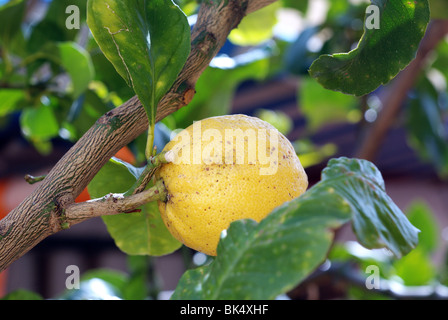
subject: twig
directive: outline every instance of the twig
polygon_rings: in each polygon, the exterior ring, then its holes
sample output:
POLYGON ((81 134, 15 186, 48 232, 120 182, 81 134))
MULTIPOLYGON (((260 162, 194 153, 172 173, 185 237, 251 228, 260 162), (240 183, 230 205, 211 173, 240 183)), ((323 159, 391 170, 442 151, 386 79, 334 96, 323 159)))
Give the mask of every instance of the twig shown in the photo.
POLYGON ((45 175, 39 176, 36 177, 29 174, 26 174, 24 178, 27 183, 32 185, 33 184, 41 181, 45 179, 46 176, 45 175))
POLYGON ((65 228, 87 219, 107 215, 113 215, 121 213, 127 213, 135 211, 135 209, 149 202, 156 201, 164 201, 166 198, 167 192, 163 183, 160 179, 150 188, 134 195, 126 196, 123 194, 109 194, 101 198, 73 204, 67 207, 61 218, 61 223, 64 223, 65 228))

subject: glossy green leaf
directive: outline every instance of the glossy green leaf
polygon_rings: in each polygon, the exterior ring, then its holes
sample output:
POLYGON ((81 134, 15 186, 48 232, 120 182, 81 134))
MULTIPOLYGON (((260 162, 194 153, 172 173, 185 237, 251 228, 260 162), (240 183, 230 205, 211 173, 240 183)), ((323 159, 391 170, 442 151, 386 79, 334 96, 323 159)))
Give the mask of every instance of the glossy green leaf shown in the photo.
MULTIPOLYGON (((173 238, 163 223, 156 202, 151 202, 141 207, 141 212, 126 213, 110 216, 104 216, 103 220, 107 227, 108 231, 114 240, 117 246, 124 252, 131 255, 151 255, 158 256, 170 253, 178 249, 181 245, 178 241, 173 238)), ((88 187, 89 194, 94 198, 98 198, 110 193, 122 193, 128 190, 136 180, 127 167, 120 163, 115 161, 109 161, 99 172, 90 183, 88 187)))
POLYGON ((323 262, 332 243, 334 230, 350 221, 360 242, 368 248, 388 247, 397 257, 406 254, 417 244, 418 230, 410 224, 406 217, 385 193, 383 181, 381 175, 374 165, 364 160, 341 158, 331 160, 322 175, 322 180, 300 197, 279 207, 259 223, 252 220, 241 220, 233 222, 227 230, 223 232, 217 250, 217 256, 211 264, 185 272, 171 298, 178 299, 271 299, 295 286, 323 262))
POLYGON ((328 166, 322 173, 322 180, 330 188, 342 196, 350 205, 353 213, 352 222, 352 228, 356 235, 359 242, 364 246, 371 249, 376 248, 386 247, 398 258, 406 254, 416 246, 418 242, 418 236, 419 230, 412 225, 403 213, 393 201, 386 193, 384 181, 379 170, 370 161, 356 160, 352 160, 341 158, 342 160, 334 159, 330 160, 328 166))
MULTIPOLYGON (((134 90, 138 96, 148 115, 150 125, 149 140, 153 139, 151 131, 154 127, 157 104, 166 92, 170 89, 187 58, 190 50, 190 28, 186 16, 172 1, 156 0, 125 1, 109 0, 89 0, 88 5, 88 11, 87 22, 96 40, 104 54, 112 63, 118 72, 134 90)), ((149 145, 149 149, 153 145, 151 140, 149 145)))
POLYGON ((340 53, 329 55, 323 55, 310 66, 310 74, 325 88, 359 96, 372 92, 381 85, 387 83, 396 76, 398 72, 408 65, 414 58, 420 42, 426 30, 429 19, 429 6, 427 0, 418 0, 414 1, 402 0, 393 1, 381 0, 372 0, 372 4, 378 11, 367 12, 365 19, 364 33, 358 44, 357 48, 347 53, 340 53))

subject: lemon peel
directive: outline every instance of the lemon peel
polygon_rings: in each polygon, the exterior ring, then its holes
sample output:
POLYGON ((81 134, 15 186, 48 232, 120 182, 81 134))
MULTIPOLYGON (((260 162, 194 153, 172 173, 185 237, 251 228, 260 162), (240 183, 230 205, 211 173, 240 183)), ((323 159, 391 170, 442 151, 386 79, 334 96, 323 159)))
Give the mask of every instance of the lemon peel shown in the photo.
POLYGON ((227 229, 231 222, 240 219, 252 219, 259 222, 275 208, 299 196, 306 191, 308 184, 307 176, 289 140, 268 123, 257 118, 241 115, 230 115, 208 118, 195 123, 196 129, 199 124, 203 133, 210 129, 214 132, 214 149, 209 147, 213 139, 195 138, 193 125, 180 132, 177 137, 184 137, 180 139, 174 139, 166 145, 163 151, 168 153, 171 163, 162 164, 156 171, 156 178, 162 180, 167 191, 167 201, 159 201, 158 204, 163 221, 173 236, 187 246, 208 255, 215 256, 217 247, 222 231, 227 229), (227 136, 229 129, 240 130, 248 134, 243 139, 245 146, 243 153, 245 162, 240 164, 235 145, 236 138, 227 136), (258 157, 254 160, 250 158, 254 151, 259 155, 277 155, 270 159, 270 165, 276 164, 270 174, 262 174, 262 169, 266 169, 267 163, 258 157), (251 129, 256 132, 265 132, 267 139, 256 135, 256 147, 249 147, 251 129), (193 162, 198 150, 202 151, 203 160, 199 163, 193 162), (193 160, 176 163, 174 155, 180 153, 183 158, 193 160), (233 157, 228 157, 226 146, 233 144, 233 157), (217 142, 219 134, 224 138, 217 142), (214 151, 209 154, 210 148, 214 151), (181 153, 179 147, 183 147, 181 153))

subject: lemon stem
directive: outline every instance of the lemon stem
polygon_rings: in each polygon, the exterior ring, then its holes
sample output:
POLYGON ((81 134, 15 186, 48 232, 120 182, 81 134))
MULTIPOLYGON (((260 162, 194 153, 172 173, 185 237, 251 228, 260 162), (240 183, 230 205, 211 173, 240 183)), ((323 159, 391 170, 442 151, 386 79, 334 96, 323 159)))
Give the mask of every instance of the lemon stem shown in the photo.
POLYGON ((124 196, 128 196, 143 191, 146 186, 151 179, 156 169, 162 164, 171 162, 170 157, 166 158, 167 152, 162 152, 158 154, 149 158, 147 164, 137 180, 129 190, 124 193, 124 196))
POLYGON ((154 136, 155 124, 152 123, 149 127, 148 132, 146 145, 145 154, 147 160, 148 158, 148 161, 151 157, 155 156, 155 148, 153 148, 154 140, 154 136))

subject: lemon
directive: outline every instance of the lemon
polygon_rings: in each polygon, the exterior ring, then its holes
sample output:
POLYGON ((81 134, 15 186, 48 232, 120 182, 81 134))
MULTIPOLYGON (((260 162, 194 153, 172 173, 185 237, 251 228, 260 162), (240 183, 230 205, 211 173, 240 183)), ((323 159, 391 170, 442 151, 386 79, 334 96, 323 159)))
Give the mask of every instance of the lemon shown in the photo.
POLYGON ((258 222, 278 206, 299 196, 307 189, 308 181, 307 176, 289 140, 268 123, 257 118, 241 115, 229 115, 209 118, 196 122, 181 132, 163 148, 171 162, 163 165, 156 171, 156 178, 162 179, 167 191, 167 201, 158 203, 163 221, 173 236, 190 248, 213 256, 217 254, 216 250, 222 231, 226 229, 232 221, 249 218, 258 222))

